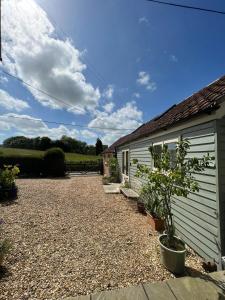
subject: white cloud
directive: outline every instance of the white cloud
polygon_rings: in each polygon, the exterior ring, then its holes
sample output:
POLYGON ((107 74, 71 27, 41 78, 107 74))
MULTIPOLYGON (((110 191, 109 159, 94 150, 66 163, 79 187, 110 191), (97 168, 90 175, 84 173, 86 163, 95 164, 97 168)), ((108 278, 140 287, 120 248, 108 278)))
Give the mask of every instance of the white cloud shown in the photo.
POLYGON ((103 91, 103 95, 102 96, 108 99, 112 99, 114 91, 114 89, 113 85, 108 85, 108 87, 103 91))
POLYGON ((7 131, 12 129, 15 133, 15 135, 24 135, 28 137, 47 136, 48 136, 53 139, 57 139, 64 135, 70 136, 74 138, 78 137, 79 133, 79 131, 75 129, 69 129, 63 125, 58 125, 60 126, 51 128, 47 126, 45 122, 40 119, 34 118, 28 115, 22 115, 11 113, 6 114, 0 115, 0 124, 1 130, 7 131))
POLYGON ((0 75, 0 83, 5 84, 8 82, 8 78, 6 76, 2 75, 0 75))
POLYGON ((174 55, 172 53, 169 57, 170 61, 174 62, 178 62, 178 58, 174 55))
POLYGON ((24 80, 37 88, 45 91, 51 95, 63 100, 64 104, 30 88, 30 91, 41 104, 56 109, 66 109, 70 106, 74 106, 73 113, 79 113, 74 107, 83 110, 92 110, 97 107, 101 96, 98 88, 94 88, 91 84, 87 82, 83 72, 87 66, 80 61, 83 53, 74 46, 71 40, 61 40, 56 37, 55 29, 49 20, 44 10, 38 6, 34 0, 5 0, 2 5, 3 19, 3 25, 4 59, 7 69, 20 77, 24 80))
POLYGON ((142 111, 138 110, 135 102, 128 102, 121 108, 112 113, 102 112, 96 112, 96 118, 91 121, 88 125, 90 127, 110 128, 113 129, 131 129, 129 130, 124 130, 118 131, 114 130, 101 130, 105 133, 101 136, 103 143, 110 145, 117 139, 122 136, 127 134, 142 124, 142 111))
POLYGON ((106 104, 103 106, 105 112, 109 113, 112 112, 113 109, 115 105, 113 102, 110 102, 106 104))
POLYGON ((81 130, 81 136, 82 140, 91 139, 95 139, 97 138, 97 134, 93 131, 88 130, 84 129, 86 130, 81 130))
POLYGON ((149 21, 147 17, 143 16, 141 17, 140 17, 138 21, 139 21, 139 24, 145 23, 143 24, 149 25, 149 21))
POLYGON ((140 94, 138 93, 133 93, 133 97, 138 98, 140 98, 140 94))
POLYGON ((22 100, 15 98, 10 95, 4 90, 0 89, 0 106, 1 106, 8 110, 14 110, 18 112, 19 112, 29 107, 28 103, 22 100))
POLYGON ((138 76, 137 83, 141 85, 146 87, 147 90, 154 91, 157 89, 156 83, 153 81, 152 81, 150 76, 147 72, 143 71, 140 71, 138 74, 138 76))

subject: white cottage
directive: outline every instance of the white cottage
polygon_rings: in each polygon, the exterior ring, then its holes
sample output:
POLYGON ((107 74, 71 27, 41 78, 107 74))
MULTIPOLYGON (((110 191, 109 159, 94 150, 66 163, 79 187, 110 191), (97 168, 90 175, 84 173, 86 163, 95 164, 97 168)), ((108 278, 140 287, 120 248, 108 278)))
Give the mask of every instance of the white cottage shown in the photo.
POLYGON ((207 153, 215 157, 215 165, 206 169, 203 173, 196 174, 200 189, 199 193, 190 193, 187 199, 182 197, 175 198, 173 208, 177 233, 192 248, 201 256, 207 260, 214 260, 220 269, 222 268, 223 256, 225 256, 225 76, 219 79, 199 91, 178 104, 174 105, 162 114, 142 125, 133 132, 123 137, 118 140, 106 150, 105 156, 109 150, 117 156, 119 162, 122 180, 128 180, 131 186, 134 190, 138 191, 142 185, 143 181, 135 176, 136 172, 136 165, 132 163, 133 159, 138 159, 139 163, 154 167, 154 163, 148 150, 149 146, 152 144, 156 151, 161 151, 162 144, 167 144, 171 152, 174 151, 177 141, 182 137, 188 138, 191 144, 188 157, 196 157, 200 158, 207 153))

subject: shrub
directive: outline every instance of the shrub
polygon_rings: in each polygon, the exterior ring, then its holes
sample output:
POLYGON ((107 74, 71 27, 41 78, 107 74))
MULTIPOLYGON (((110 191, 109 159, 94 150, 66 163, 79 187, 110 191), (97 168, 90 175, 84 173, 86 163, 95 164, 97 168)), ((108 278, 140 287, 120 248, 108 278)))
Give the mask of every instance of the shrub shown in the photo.
POLYGON ((51 148, 45 152, 43 160, 44 160, 44 175, 58 177, 65 176, 65 155, 63 151, 59 148, 51 148))
POLYGON ((110 183, 110 177, 103 177, 102 180, 103 185, 106 185, 110 183))
POLYGON ((111 182, 118 183, 120 182, 120 178, 119 165, 117 159, 118 158, 112 157, 109 160, 109 170, 110 174, 111 182))
POLYGON ((29 156, 12 156, 2 155, 4 156, 0 156, 0 168, 3 168, 5 164, 6 165, 16 165, 19 167, 20 171, 20 175, 31 176, 40 176, 43 172, 43 160, 41 157, 29 156))
POLYGON ((13 166, 4 166, 4 169, 0 169, 0 199, 4 199, 13 198, 17 196, 17 189, 15 183, 15 179, 16 177, 19 173, 19 169, 17 166, 11 167, 13 166))

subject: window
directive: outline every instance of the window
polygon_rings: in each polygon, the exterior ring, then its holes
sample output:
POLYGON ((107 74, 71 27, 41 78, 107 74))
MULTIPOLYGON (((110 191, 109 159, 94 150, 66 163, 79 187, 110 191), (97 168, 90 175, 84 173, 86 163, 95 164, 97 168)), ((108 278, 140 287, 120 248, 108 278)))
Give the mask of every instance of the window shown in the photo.
POLYGON ((128 176, 129 172, 129 150, 125 150, 123 151, 122 152, 122 172, 123 174, 128 176))
POLYGON ((161 143, 159 144, 154 144, 153 146, 153 150, 155 154, 155 158, 157 159, 154 159, 154 168, 158 168, 159 166, 159 164, 158 160, 161 160, 162 148, 163 144, 161 143))
POLYGON ((170 156, 170 167, 173 168, 176 166, 176 154, 177 142, 165 142, 166 146, 167 144, 169 154, 170 156))
POLYGON ((153 144, 153 148, 156 158, 153 163, 154 168, 159 168, 159 164, 158 160, 160 160, 161 159, 162 151, 164 145, 167 145, 170 156, 170 167, 173 168, 175 167, 176 163, 176 151, 178 139, 173 139, 175 140, 170 140, 161 142, 159 143, 153 144))

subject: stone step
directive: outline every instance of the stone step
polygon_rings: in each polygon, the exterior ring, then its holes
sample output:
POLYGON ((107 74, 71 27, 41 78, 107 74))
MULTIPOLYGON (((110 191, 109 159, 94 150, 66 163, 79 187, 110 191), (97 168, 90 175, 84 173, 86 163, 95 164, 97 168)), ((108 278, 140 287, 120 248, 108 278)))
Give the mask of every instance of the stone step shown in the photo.
POLYGON ((138 193, 137 193, 133 190, 129 188, 122 188, 120 189, 121 193, 123 193, 127 198, 138 199, 139 197, 138 193))

